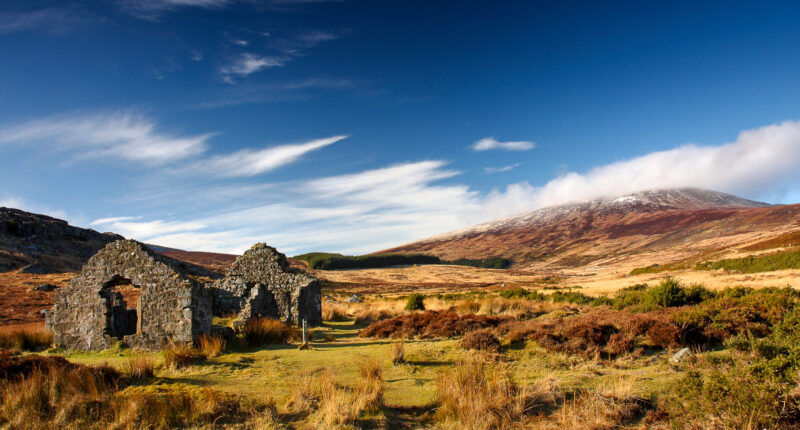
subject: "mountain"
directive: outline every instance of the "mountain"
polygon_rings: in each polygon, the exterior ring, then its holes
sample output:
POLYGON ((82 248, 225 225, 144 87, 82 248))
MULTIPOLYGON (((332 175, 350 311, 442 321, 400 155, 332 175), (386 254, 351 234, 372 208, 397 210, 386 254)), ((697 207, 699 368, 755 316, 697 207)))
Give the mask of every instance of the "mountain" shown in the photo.
POLYGON ((676 255, 687 256, 743 243, 751 239, 768 236, 800 227, 800 205, 775 206, 713 191, 689 188, 686 189, 655 190, 549 207, 443 234, 383 251, 404 253, 417 252, 436 255, 447 261, 462 258, 479 259, 498 256, 512 259, 518 267, 541 267, 562 268, 604 263, 622 256, 679 249, 676 255))
POLYGON ((111 233, 100 233, 94 230, 81 228, 69 225, 66 221, 44 215, 31 213, 16 209, 0 207, 0 271, 7 271, 30 265, 26 270, 33 272, 47 273, 58 272, 77 272, 88 258, 108 243, 124 237, 111 233))

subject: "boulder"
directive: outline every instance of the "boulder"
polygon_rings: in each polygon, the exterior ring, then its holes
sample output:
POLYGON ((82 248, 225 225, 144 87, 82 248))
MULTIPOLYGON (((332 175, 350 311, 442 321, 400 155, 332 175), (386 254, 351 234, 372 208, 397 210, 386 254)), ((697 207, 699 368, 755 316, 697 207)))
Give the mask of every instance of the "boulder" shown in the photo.
POLYGON ((669 363, 675 365, 679 364, 692 357, 693 355, 689 348, 685 347, 678 351, 669 359, 669 363))
POLYGON ((33 291, 37 291, 50 292, 60 287, 47 283, 46 284, 42 284, 37 286, 33 288, 33 291))

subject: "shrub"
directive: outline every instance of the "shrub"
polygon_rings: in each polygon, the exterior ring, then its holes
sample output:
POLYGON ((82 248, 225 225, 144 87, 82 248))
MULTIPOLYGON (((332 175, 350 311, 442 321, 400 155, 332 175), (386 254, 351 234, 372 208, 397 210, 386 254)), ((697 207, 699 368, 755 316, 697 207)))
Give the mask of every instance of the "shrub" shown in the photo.
POLYGON ((790 269, 800 269, 800 250, 793 250, 770 254, 721 260, 716 262, 710 262, 698 263, 695 268, 697 270, 716 270, 721 269, 743 273, 754 273, 790 269))
POLYGON ((291 258, 306 261, 311 269, 326 270, 360 268, 377 268, 403 265, 426 264, 440 264, 441 262, 438 257, 421 254, 385 254, 354 256, 346 256, 341 254, 329 253, 306 253, 291 258))
POLYGON ((505 269, 510 267, 513 265, 513 261, 502 257, 492 257, 484 259, 459 259, 451 261, 443 261, 442 264, 458 265, 494 269, 505 269))
POLYGON ((273 344, 284 344, 289 343, 296 338, 295 330, 290 326, 280 321, 270 318, 261 317, 263 318, 254 318, 247 321, 243 329, 243 336, 247 344, 252 347, 273 344))
POLYGON ((649 308, 680 306, 686 303, 686 295, 682 284, 677 280, 673 278, 665 278, 658 286, 647 289, 642 298, 642 304, 649 308))
POLYGON ((478 330, 467 333, 462 339, 461 344, 462 348, 469 349, 493 352, 497 352, 500 347, 500 343, 496 336, 489 331, 490 330, 478 330))
POLYGON ((417 293, 413 293, 408 296, 407 302, 404 309, 410 311, 421 310, 425 310, 424 301, 424 295, 417 293))
POLYGON ((431 338, 442 338, 457 337, 474 330, 492 327, 496 327, 501 323, 512 319, 505 316, 490 316, 469 314, 465 315, 459 315, 454 311, 440 312, 432 311, 405 314, 396 317, 376 322, 370 325, 360 332, 359 336, 364 337, 387 338, 410 338, 414 337, 431 338))
POLYGON ((226 341, 222 336, 206 335, 199 335, 195 343, 200 355, 207 359, 220 356, 224 353, 226 346, 226 341))
POLYGON ((390 359, 393 364, 398 364, 405 363, 405 346, 404 342, 396 342, 391 345, 390 350, 390 359))
POLYGON ((503 290, 498 293, 500 297, 509 299, 514 298, 521 298, 523 299, 541 301, 545 299, 544 294, 536 291, 530 291, 523 288, 515 288, 513 289, 503 290))
POLYGON ((550 300, 554 302, 563 302, 577 304, 579 305, 592 303, 591 302, 595 299, 592 297, 579 292, 574 292, 570 291, 566 292, 560 291, 556 291, 549 296, 550 300))

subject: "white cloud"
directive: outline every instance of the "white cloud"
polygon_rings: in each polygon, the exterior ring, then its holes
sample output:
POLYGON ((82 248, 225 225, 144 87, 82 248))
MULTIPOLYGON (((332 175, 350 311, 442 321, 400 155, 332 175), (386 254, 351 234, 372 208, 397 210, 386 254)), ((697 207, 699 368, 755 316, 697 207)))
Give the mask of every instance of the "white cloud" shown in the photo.
POLYGON ((194 202, 185 215, 166 220, 156 215, 137 220, 120 220, 113 224, 137 239, 169 247, 224 252, 241 252, 257 241, 265 241, 289 254, 317 250, 353 253, 370 252, 489 220, 551 205, 643 190, 692 186, 719 190, 755 199, 797 187, 800 180, 800 123, 792 121, 742 132, 734 142, 716 146, 685 145, 597 167, 584 172, 566 172, 538 187, 526 182, 508 185, 505 190, 482 194, 465 185, 444 182, 460 175, 445 162, 436 160, 403 163, 361 172, 279 184, 224 184, 179 190, 182 196, 173 200, 160 195, 153 198, 172 208, 194 202))
POLYGON ((485 173, 489 174, 500 173, 510 171, 521 165, 521 163, 515 163, 515 164, 499 167, 485 167, 484 169, 485 173))
POLYGON ((207 9, 221 9, 235 2, 233 0, 118 0, 120 7, 133 15, 140 18, 150 20, 156 20, 160 17, 162 13, 176 9, 180 7, 197 7, 207 9))
POLYGON ((561 175, 542 186, 533 186, 526 182, 509 185, 504 192, 494 191, 487 196, 482 211, 468 218, 475 220, 486 220, 552 205, 644 190, 686 187, 698 187, 757 198, 773 195, 777 189, 798 178, 797 172, 800 167, 800 121, 788 121, 741 132, 734 142, 717 146, 683 145, 670 150, 655 152, 642 156, 597 167, 584 173, 570 172, 561 175))
POLYGON ((251 53, 243 53, 230 64, 221 68, 220 72, 223 77, 223 80, 229 83, 235 83, 234 76, 244 77, 267 68, 277 67, 281 67, 285 65, 288 59, 284 57, 274 57, 262 56, 251 53))
POLYGON ((72 152, 75 158, 116 158, 150 164, 161 164, 187 158, 204 152, 207 148, 207 142, 214 134, 206 134, 184 137, 174 136, 156 131, 155 123, 139 115, 124 111, 106 114, 88 115, 64 115, 35 120, 13 126, 0 127, 0 144, 36 144, 49 145, 57 150, 72 152))
MULTIPOLYGON (((447 163, 440 161, 423 161, 402 164, 351 174, 302 181, 271 189, 271 203, 236 208, 243 201, 259 201, 262 195, 237 196, 229 202, 214 201, 211 213, 186 222, 136 221, 109 224, 137 239, 164 246, 196 249, 223 252, 241 252, 257 241, 266 241, 287 253, 316 249, 344 250, 348 252, 364 252, 390 246, 410 238, 433 234, 458 226, 458 213, 479 208, 477 193, 462 185, 438 185, 437 181, 453 177, 459 173, 445 168, 447 163), (174 227, 174 231, 163 233, 163 225, 174 227), (231 207, 226 212, 218 209, 227 206, 231 207)), ((216 194, 213 189, 203 188, 197 195, 216 194)))
POLYGON ((0 11, 0 35, 33 30, 46 32, 57 35, 65 33, 82 25, 88 21, 87 16, 81 13, 76 10, 64 8, 50 8, 23 12, 0 11))
POLYGON ((344 135, 339 135, 298 144, 289 144, 271 147, 260 150, 245 149, 227 155, 211 157, 197 163, 188 170, 197 171, 221 177, 229 177, 252 176, 273 170, 284 165, 294 162, 307 153, 330 145, 348 137, 344 135))
POLYGON ((483 151, 496 149, 500 149, 508 151, 523 151, 535 148, 536 144, 530 141, 511 141, 501 142, 492 137, 486 137, 475 142, 471 147, 475 151, 483 151))

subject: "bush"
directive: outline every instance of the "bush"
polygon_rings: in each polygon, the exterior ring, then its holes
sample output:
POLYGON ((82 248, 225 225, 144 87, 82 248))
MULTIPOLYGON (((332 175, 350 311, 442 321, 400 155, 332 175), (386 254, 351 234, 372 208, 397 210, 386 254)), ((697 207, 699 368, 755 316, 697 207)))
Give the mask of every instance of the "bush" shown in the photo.
POLYGON ((261 318, 255 318, 248 320, 244 326, 242 334, 246 342, 249 346, 254 347, 272 344, 284 344, 289 343, 297 337, 294 329, 290 326, 280 321, 270 318, 263 317, 261 318))
POLYGON ((545 295, 539 292, 535 291, 530 291, 523 288, 515 288, 511 289, 503 290, 498 293, 500 297, 509 299, 516 298, 520 298, 528 300, 542 301, 545 300, 545 295))
POLYGON ((494 269, 505 269, 510 267, 513 265, 513 261, 502 257, 492 257, 484 259, 459 259, 451 261, 443 261, 442 264, 458 265, 494 269))
POLYGON ((414 337, 431 338, 447 338, 461 336, 468 332, 485 328, 496 327, 503 322, 510 321, 511 318, 504 316, 490 316, 469 314, 463 316, 453 311, 442 312, 432 311, 405 314, 396 317, 376 322, 370 325, 360 332, 359 336, 364 337, 387 338, 410 338, 414 337))
POLYGON ((346 256, 341 254, 327 253, 309 253, 291 257, 295 259, 306 261, 311 269, 325 270, 363 268, 377 268, 403 265, 426 264, 440 264, 441 262, 438 257, 421 254, 385 254, 354 256, 346 256))
POLYGON ((793 250, 764 255, 752 256, 730 259, 725 259, 715 262, 708 262, 698 263, 695 268, 697 270, 716 270, 721 269, 743 273, 754 273, 790 269, 800 269, 800 250, 793 250))
POLYGON ((685 291, 682 284, 677 280, 673 278, 665 278, 658 286, 647 289, 642 297, 642 304, 649 308, 680 306, 686 304, 686 298, 685 291))
POLYGON ((496 352, 500 349, 500 343, 496 336, 488 330, 477 330, 475 331, 469 332, 462 338, 461 343, 462 348, 467 349, 496 352))
POLYGON ((413 293, 408 296, 407 302, 404 309, 410 311, 421 310, 425 310, 424 301, 424 295, 417 293, 413 293))
POLYGON ((571 303, 580 305, 592 303, 595 299, 592 297, 579 292, 575 292, 569 291, 567 292, 557 291, 549 295, 550 300, 557 303, 562 302, 571 303))

